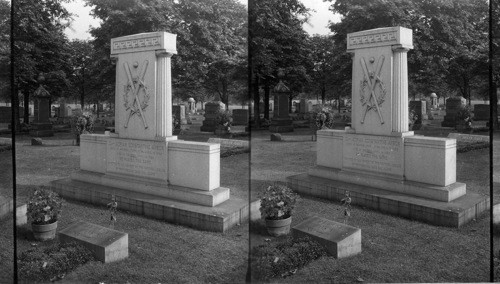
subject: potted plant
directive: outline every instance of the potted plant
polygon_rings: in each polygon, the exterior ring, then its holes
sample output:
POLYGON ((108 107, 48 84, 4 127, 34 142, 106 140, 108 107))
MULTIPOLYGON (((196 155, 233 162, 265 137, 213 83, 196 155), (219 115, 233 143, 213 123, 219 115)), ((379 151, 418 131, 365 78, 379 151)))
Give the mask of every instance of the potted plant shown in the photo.
POLYGON ((32 225, 32 229, 35 239, 42 241, 54 239, 57 227, 57 221, 62 209, 63 201, 58 194, 50 190, 43 188, 38 188, 30 195, 27 207, 27 216, 32 225))
POLYGON ((268 187, 260 196, 260 212, 263 219, 265 220, 267 229, 270 235, 275 236, 285 235, 289 233, 292 218, 291 217, 297 199, 297 195, 289 187, 282 185, 276 184, 268 187))
POLYGON ((232 124, 232 119, 231 114, 227 111, 221 110, 217 113, 216 120, 216 125, 215 134, 218 135, 222 135, 230 133, 230 128, 232 124))

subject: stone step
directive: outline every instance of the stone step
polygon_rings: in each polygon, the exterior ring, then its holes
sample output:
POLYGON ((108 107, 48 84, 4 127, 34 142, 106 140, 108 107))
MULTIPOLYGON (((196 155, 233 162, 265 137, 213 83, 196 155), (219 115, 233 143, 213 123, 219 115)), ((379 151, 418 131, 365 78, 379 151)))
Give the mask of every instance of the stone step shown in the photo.
POLYGON ((118 211, 127 211, 148 217, 168 221, 166 222, 192 227, 196 229, 217 232, 224 232, 236 225, 241 224, 249 220, 249 205, 251 210, 251 221, 260 218, 259 209, 259 202, 255 201, 250 203, 246 200, 233 197, 226 201, 214 207, 205 206, 178 201, 159 196, 112 187, 100 185, 69 179, 56 180, 51 182, 51 189, 59 194, 63 197, 70 200, 76 200, 102 206, 106 206, 111 200, 112 195, 114 195, 118 204, 118 211))
POLYGON ((475 219, 488 210, 490 205, 488 196, 475 193, 469 193, 450 202, 445 202, 428 199, 366 186, 357 185, 314 176, 305 173, 287 177, 288 186, 298 193, 317 197, 330 200, 339 201, 345 197, 345 191, 349 191, 352 199, 352 204, 373 209, 385 213, 428 223, 435 225, 453 227, 459 227, 475 219))

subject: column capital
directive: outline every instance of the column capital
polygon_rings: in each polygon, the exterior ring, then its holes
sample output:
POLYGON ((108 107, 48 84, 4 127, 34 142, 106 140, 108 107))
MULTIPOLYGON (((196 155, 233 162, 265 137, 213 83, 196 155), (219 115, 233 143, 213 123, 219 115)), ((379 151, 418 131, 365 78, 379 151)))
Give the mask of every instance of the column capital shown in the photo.
POLYGON ((391 47, 392 51, 395 52, 407 52, 411 49, 412 49, 411 47, 399 45, 394 45, 392 46, 391 47))

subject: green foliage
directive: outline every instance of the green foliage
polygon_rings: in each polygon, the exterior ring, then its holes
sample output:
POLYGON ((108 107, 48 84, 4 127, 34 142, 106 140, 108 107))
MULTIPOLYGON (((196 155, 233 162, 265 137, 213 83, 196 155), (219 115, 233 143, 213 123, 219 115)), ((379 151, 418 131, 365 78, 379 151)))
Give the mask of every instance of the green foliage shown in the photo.
POLYGON ((21 281, 51 281, 63 279, 65 274, 90 261, 94 260, 92 252, 83 246, 73 242, 69 243, 55 243, 45 249, 37 248, 36 247, 22 253, 18 259, 18 274, 21 281))
POLYGON ((319 129, 332 129, 334 125, 334 116, 333 111, 330 107, 323 105, 317 105, 313 110, 313 116, 315 120, 316 126, 319 129))
POLYGON ((74 110, 71 119, 71 123, 73 131, 78 135, 92 133, 93 131, 94 124, 95 120, 95 117, 91 112, 87 111, 83 112, 80 110, 74 110))
POLYGON ((0 101, 10 101, 10 53, 10 26, 11 28, 10 13, 11 8, 10 6, 10 2, 5 0, 0 0, 0 101))
POLYGON ((456 116, 455 117, 457 124, 461 124, 465 125, 467 129, 470 129, 472 126, 472 111, 470 106, 462 106, 457 112, 456 116))
MULTIPOLYGON (((172 78, 175 96, 185 99, 192 97, 199 101, 206 101, 206 95, 218 96, 221 101, 227 104, 230 96, 240 96, 246 90, 247 28, 247 12, 244 6, 235 0, 182 0, 178 1, 168 0, 135 0, 119 1, 97 0, 85 0, 89 5, 93 7, 92 12, 94 16, 102 20, 101 27, 91 28, 91 33, 95 38, 94 45, 103 54, 109 54, 111 38, 138 33, 158 31, 166 31, 177 35, 177 55, 172 57, 172 78)), ((111 73, 103 77, 108 85, 114 86, 114 78, 111 73)))
POLYGON ((62 210, 63 201, 58 194, 50 190, 46 189, 42 187, 38 187, 30 196, 27 206, 27 217, 30 222, 38 225, 49 224, 57 221, 60 214, 62 210))
MULTIPOLYGON (((483 96, 487 89, 488 64, 488 5, 486 0, 459 0, 455 1, 439 0, 422 1, 404 0, 391 1, 379 0, 368 1, 360 0, 337 0, 331 7, 332 11, 341 15, 343 19, 338 23, 333 23, 329 26, 334 34, 335 44, 346 48, 346 35, 353 32, 381 27, 400 26, 412 29, 414 49, 408 52, 408 70, 410 89, 425 93, 435 92, 442 95, 451 92, 458 92, 463 96, 470 99, 472 95, 483 96)), ((346 73, 349 67, 339 65, 346 73)))
POLYGON ((261 202, 260 205, 260 211, 263 218, 273 220, 285 219, 291 216, 298 196, 288 187, 283 185, 277 184, 273 184, 275 185, 268 186, 259 196, 261 202))
POLYGON ((266 244, 255 247, 252 251, 252 258, 251 267, 253 276, 257 280, 265 281, 275 277, 284 277, 294 273, 298 269, 319 258, 326 255, 324 248, 321 245, 307 237, 298 239, 294 239, 291 237, 286 237, 284 240, 266 244))
POLYGON ((225 130, 230 131, 230 127, 232 126, 232 116, 229 110, 219 110, 219 111, 217 114, 215 119, 217 126, 223 127, 225 130))

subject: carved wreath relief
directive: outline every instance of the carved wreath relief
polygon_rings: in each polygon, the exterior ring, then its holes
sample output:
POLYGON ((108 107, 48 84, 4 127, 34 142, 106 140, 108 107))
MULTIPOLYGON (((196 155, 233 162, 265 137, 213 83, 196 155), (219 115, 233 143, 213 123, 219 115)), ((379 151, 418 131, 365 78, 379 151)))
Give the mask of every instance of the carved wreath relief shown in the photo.
MULTIPOLYGON (((374 70, 369 68, 363 56, 360 61, 363 72, 363 79, 360 83, 360 100, 363 106, 367 105, 366 106, 361 122, 363 124, 367 113, 371 110, 377 112, 380 119, 381 124, 385 124, 380 110, 380 105, 384 102, 386 94, 386 90, 385 86, 383 82, 380 78, 380 75, 385 58, 382 54, 378 59, 374 70), (378 92, 375 90, 379 90, 378 92)), ((371 57, 370 60, 370 66, 375 62, 375 58, 371 57)))
MULTIPOLYGON (((144 116, 144 112, 148 105, 150 94, 147 87, 144 83, 144 77, 149 63, 146 59, 143 64, 139 73, 135 72, 137 75, 133 76, 128 61, 123 64, 128 79, 127 84, 124 91, 124 104, 127 111, 130 110, 124 127, 127 128, 130 119, 133 115, 137 114, 142 120, 145 127, 147 130, 148 126, 144 116), (130 95, 132 95, 132 101, 130 104, 130 95), (143 92, 140 92, 142 88, 143 92)), ((138 69, 138 64, 136 61, 133 65, 134 69, 138 69)))

